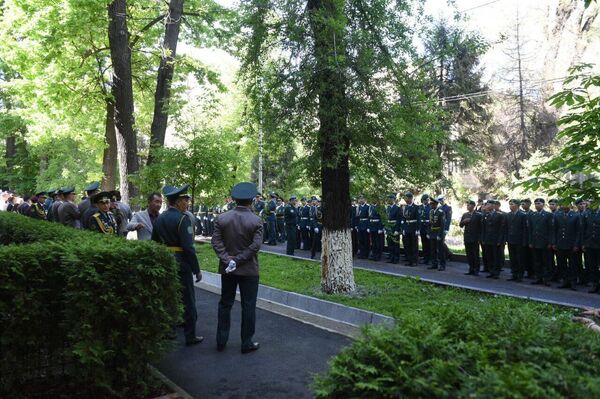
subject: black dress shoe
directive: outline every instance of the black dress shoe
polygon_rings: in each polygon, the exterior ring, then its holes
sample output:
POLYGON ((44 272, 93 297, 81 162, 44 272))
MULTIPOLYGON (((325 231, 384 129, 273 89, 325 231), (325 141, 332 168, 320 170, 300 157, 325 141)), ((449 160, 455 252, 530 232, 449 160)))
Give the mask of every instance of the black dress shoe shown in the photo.
POLYGON ((490 275, 486 276, 486 278, 492 278, 495 276, 492 274, 488 274, 490 275))
POLYGON ((250 346, 247 347, 243 347, 241 350, 242 353, 245 354, 258 350, 260 348, 260 344, 257 342, 253 342, 250 346))
POLYGON ((474 272, 467 272, 465 273, 463 274, 465 275, 474 275, 474 272))
POLYGON ((217 351, 219 352, 223 352, 225 350, 226 346, 226 344, 217 344, 217 351))
POLYGON ((531 285, 540 285, 545 283, 541 280, 536 280, 532 282, 531 281, 531 285))
POLYGON ((185 346, 190 346, 201 343, 204 339, 204 337, 200 336, 196 336, 198 337, 195 337, 191 340, 186 340, 185 346))
POLYGON ((427 267, 427 269, 436 269, 439 267, 435 266, 431 266, 427 267))

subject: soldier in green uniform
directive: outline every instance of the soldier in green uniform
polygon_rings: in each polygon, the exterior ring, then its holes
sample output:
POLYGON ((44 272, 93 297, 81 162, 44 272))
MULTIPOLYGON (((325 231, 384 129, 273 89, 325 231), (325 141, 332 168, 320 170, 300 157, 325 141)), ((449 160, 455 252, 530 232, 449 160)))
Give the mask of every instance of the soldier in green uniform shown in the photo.
POLYGON ((445 236, 444 230, 446 222, 445 221, 446 213, 439 206, 440 199, 431 197, 430 202, 431 207, 429 217, 429 236, 431 253, 430 254, 430 258, 432 265, 427 268, 430 269, 436 269, 441 271, 445 270, 446 262, 446 254, 444 250, 444 244, 445 236))
POLYGON ((116 235, 118 231, 116 222, 113 215, 110 211, 111 196, 109 192, 101 192, 92 196, 91 201, 94 207, 98 211, 91 215, 86 224, 88 229, 101 233, 111 235, 116 235))
POLYGON ((418 266, 418 235, 420 231, 419 209, 413 202, 413 192, 405 192, 404 197, 406 204, 402 208, 402 213, 404 225, 403 232, 403 238, 404 248, 407 259, 407 266, 418 266))
POLYGON ((530 250, 527 246, 527 218, 525 212, 519 209, 520 201, 512 198, 509 202, 510 212, 506 214, 506 239, 508 246, 512 277, 507 280, 512 281, 521 282, 523 278, 525 267, 525 254, 530 250))
POLYGON ((368 228, 367 232, 368 232, 370 236, 371 246, 371 253, 368 259, 375 261, 380 261, 382 256, 384 236, 384 228, 379 211, 379 206, 377 205, 377 201, 373 201, 369 206, 368 215, 369 215, 368 228))
POLYGON ((289 202, 284 208, 284 215, 285 227, 287 239, 286 254, 290 255, 294 255, 294 251, 296 248, 296 239, 297 237, 296 232, 298 229, 298 214, 296 205, 297 201, 297 197, 293 195, 289 198, 289 202))
POLYGON ((579 230, 581 224, 579 214, 571 210, 570 204, 568 200, 562 199, 560 202, 560 208, 554 213, 553 220, 554 229, 553 230, 553 249, 556 254, 558 270, 558 273, 562 280, 562 285, 558 288, 568 288, 575 290, 577 277, 577 273, 574 254, 579 251, 581 236, 579 230))
POLYGON ((400 253, 400 235, 401 229, 399 220, 400 216, 400 208, 396 202, 396 193, 388 194, 388 206, 386 207, 387 223, 385 227, 386 231, 387 243, 389 255, 388 263, 396 264, 399 263, 400 253))
MULTIPOLYGON (((582 236, 579 241, 580 245, 578 249, 573 256, 574 260, 574 264, 577 271, 577 284, 585 285, 589 283, 590 279, 586 272, 589 270, 583 268, 583 252, 581 249, 581 244, 582 236)), ((577 214, 579 215, 580 223, 582 223, 584 215, 588 212, 586 203, 581 197, 575 201, 577 214)), ((581 226, 580 227, 580 235, 582 235, 581 226)))
POLYGON ((284 216, 285 206, 286 206, 281 197, 280 196, 277 200, 276 216, 277 220, 277 231, 278 235, 277 240, 280 244, 286 241, 285 217, 284 216))
POLYGON ((460 227, 464 227, 464 243, 469 269, 466 275, 478 275, 480 270, 479 244, 481 225, 481 213, 475 211, 475 202, 471 200, 467 202, 467 212, 462 215, 459 225, 460 227))
POLYGON ((553 218, 552 214, 544 209, 545 200, 541 198, 537 198, 534 202, 536 211, 531 213, 528 217, 528 239, 529 245, 532 250, 534 266, 535 280, 532 284, 540 284, 549 285, 552 249, 552 244, 553 218))
MULTIPOLYGON (((533 257, 533 250, 529 246, 529 226, 527 222, 527 235, 526 233, 527 247, 528 248, 525 252, 524 257, 525 278, 534 278, 533 257)), ((529 216, 534 212, 530 209, 531 205, 531 200, 528 198, 521 200, 521 207, 526 216, 526 219, 528 223, 529 216)))
POLYGON ((584 254, 585 263, 585 267, 587 271, 589 280, 593 285, 589 293, 600 293, 600 209, 594 210, 590 208, 582 215, 581 222, 581 247, 584 254))
POLYGON ((487 258, 486 263, 489 269, 490 274, 486 277, 498 280, 502 265, 502 259, 501 252, 503 252, 504 246, 505 221, 503 216, 496 209, 496 200, 489 200, 490 208, 489 212, 482 226, 482 236, 485 249, 485 253, 487 258))
POLYGON ((169 208, 156 219, 152 234, 152 240, 166 245, 169 250, 173 253, 179 266, 179 276, 183 288, 184 318, 184 328, 185 344, 188 346, 201 343, 204 337, 196 336, 196 328, 197 314, 196 310, 193 275, 197 276, 195 281, 200 281, 202 277, 194 246, 193 229, 190 218, 184 213, 188 210, 190 197, 187 193, 188 185, 178 188, 173 188, 165 192, 168 202, 169 208))
POLYGON ((418 209, 420 224, 420 234, 422 249, 423 264, 428 265, 430 258, 430 251, 429 244, 430 246, 430 241, 427 237, 429 233, 429 217, 430 207, 429 202, 430 198, 428 194, 423 194, 421 197, 421 205, 419 205, 418 209))

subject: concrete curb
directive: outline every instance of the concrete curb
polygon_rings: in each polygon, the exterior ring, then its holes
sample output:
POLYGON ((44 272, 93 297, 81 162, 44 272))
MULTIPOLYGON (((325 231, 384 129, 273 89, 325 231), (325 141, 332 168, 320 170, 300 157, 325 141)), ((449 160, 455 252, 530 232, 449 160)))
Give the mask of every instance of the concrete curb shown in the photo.
MULTIPOLYGON (((395 325, 395 319, 388 316, 336 303, 259 284, 258 297, 262 303, 261 307, 287 316, 292 317, 316 326, 348 336, 356 336, 362 325, 381 325, 389 327, 395 325)), ((220 294, 221 280, 220 274, 204 271, 202 281, 195 286, 220 294)))
POLYGON ((147 366, 152 374, 170 388, 177 394, 177 398, 186 399, 194 399, 193 397, 167 377, 154 367, 150 365, 147 366))

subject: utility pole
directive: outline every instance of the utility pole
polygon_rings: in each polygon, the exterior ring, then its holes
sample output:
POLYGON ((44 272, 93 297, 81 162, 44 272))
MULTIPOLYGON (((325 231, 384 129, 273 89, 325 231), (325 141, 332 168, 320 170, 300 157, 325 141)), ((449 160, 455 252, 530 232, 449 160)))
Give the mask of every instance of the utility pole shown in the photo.
POLYGON ((258 141, 259 149, 258 172, 258 191, 262 196, 263 190, 263 135, 261 113, 261 101, 262 99, 260 95, 261 93, 258 77, 256 83, 258 91, 258 141))

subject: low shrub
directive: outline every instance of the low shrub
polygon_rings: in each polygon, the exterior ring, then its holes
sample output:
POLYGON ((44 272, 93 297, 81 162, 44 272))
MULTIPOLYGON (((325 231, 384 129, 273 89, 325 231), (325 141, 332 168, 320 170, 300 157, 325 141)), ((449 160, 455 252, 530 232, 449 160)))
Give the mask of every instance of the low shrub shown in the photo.
POLYGON ((182 311, 178 268, 172 254, 165 248, 152 242, 132 241, 89 233, 17 215, 8 218, 0 213, 0 232, 6 244, 7 232, 16 232, 16 239, 27 245, 0 245, 0 341, 0 397, 45 396, 39 390, 51 381, 67 381, 71 392, 81 396, 98 397, 138 397, 144 394, 148 377, 147 364, 158 357, 167 347, 168 342, 165 338, 179 321, 182 311), (12 221, 19 222, 19 227, 9 227, 12 221), (59 238, 51 242, 48 237, 59 238))
POLYGON ((600 337, 570 320, 568 313, 549 306, 546 313, 540 314, 539 305, 514 307, 509 301, 494 307, 471 309, 459 306, 444 308, 437 312, 408 312, 399 317, 396 328, 386 330, 371 328, 365 330, 364 335, 332 360, 327 374, 316 379, 314 390, 317 398, 544 398, 587 398, 600 397, 600 337))

